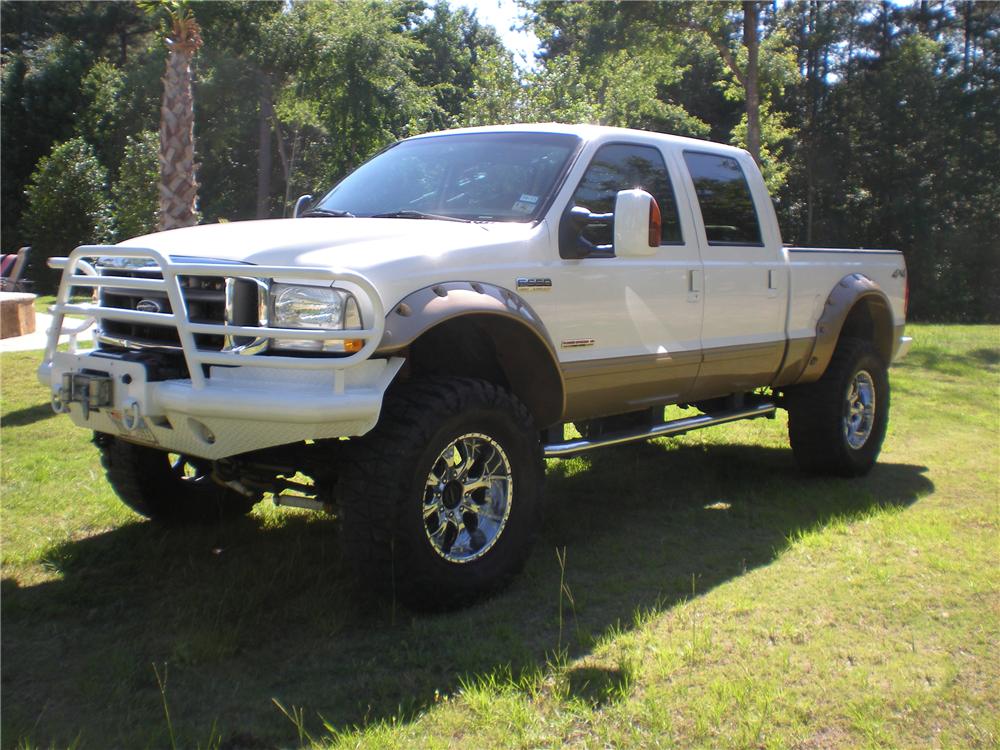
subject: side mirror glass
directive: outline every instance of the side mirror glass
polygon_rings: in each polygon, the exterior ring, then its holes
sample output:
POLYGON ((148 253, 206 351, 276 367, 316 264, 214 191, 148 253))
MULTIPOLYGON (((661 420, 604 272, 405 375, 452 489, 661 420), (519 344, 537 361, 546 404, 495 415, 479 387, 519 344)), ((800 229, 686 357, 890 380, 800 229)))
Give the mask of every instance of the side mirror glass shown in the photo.
POLYGON ((614 245, 615 255, 622 257, 641 257, 654 255, 660 244, 661 228, 661 217, 659 208, 655 198, 646 191, 639 189, 618 191, 616 198, 614 217, 614 245))
POLYGON ((611 257, 613 253, 610 246, 594 244, 585 236, 584 232, 588 225, 603 223, 611 224, 614 220, 614 214, 594 214, 588 208, 581 206, 572 206, 565 211, 560 222, 559 233, 559 248, 561 257, 569 259, 579 259, 589 257, 611 257))
POLYGON ((293 218, 298 218, 306 209, 312 201, 312 195, 307 194, 301 196, 297 199, 293 209, 293 218))

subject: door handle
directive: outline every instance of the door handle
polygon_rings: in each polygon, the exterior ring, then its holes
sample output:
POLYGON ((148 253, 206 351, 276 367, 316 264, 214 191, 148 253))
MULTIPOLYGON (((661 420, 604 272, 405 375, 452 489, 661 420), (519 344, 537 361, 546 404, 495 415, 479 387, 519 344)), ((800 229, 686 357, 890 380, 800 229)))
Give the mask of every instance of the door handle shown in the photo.
POLYGON ((697 269, 690 269, 688 272, 688 291, 687 298, 689 302, 695 302, 700 299, 701 285, 701 271, 697 269))
POLYGON ((767 281, 768 297, 776 297, 778 293, 778 273, 773 269, 768 269, 767 276, 767 281))

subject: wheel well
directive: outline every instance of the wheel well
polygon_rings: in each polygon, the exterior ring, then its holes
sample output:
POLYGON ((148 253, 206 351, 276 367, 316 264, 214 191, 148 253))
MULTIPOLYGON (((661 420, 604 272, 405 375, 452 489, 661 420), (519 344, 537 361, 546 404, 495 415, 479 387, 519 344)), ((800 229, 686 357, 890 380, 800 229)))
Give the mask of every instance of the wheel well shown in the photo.
POLYGON ((839 338, 848 337, 856 338, 872 342, 876 347, 886 363, 890 361, 892 354, 893 321, 891 312, 884 298, 880 296, 870 295, 859 299, 848 314, 841 329, 839 338))
POLYGON ((407 372, 410 377, 425 375, 450 375, 480 378, 509 390, 526 405, 540 430, 560 420, 563 410, 564 389, 559 370, 547 345, 528 326, 511 319, 491 314, 473 314, 447 320, 425 331, 407 349, 407 372))
POLYGON ((862 274, 856 273, 844 277, 831 291, 816 326, 816 339, 804 367, 799 375, 790 379, 792 385, 817 381, 826 370, 839 343, 845 337, 871 342, 885 362, 889 363, 892 359, 895 332, 892 310, 888 299, 875 282, 862 274))

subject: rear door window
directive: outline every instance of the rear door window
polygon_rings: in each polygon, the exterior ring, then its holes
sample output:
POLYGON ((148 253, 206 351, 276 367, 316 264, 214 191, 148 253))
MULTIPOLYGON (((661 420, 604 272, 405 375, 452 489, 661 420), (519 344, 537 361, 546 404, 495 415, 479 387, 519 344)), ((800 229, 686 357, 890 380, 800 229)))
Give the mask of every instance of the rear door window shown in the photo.
POLYGON ((709 245, 737 245, 760 246, 762 242, 760 226, 748 184, 739 163, 734 158, 699 152, 685 152, 684 157, 694 185, 709 245))
MULTIPOLYGON (((640 188, 646 190, 656 199, 661 211, 661 244, 680 244, 682 239, 675 197, 665 163, 659 150, 653 147, 628 144, 610 144, 601 147, 594 156, 573 196, 574 205, 586 207, 593 213, 613 213, 616 196, 619 191, 640 188)), ((596 223, 585 228, 584 237, 596 245, 610 245, 612 241, 612 227, 606 223, 596 223)))

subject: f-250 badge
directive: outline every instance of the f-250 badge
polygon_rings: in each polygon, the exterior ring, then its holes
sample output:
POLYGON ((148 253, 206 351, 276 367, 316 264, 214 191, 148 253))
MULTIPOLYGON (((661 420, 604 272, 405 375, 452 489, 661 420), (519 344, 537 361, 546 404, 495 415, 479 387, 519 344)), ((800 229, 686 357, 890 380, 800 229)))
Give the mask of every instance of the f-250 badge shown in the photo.
POLYGON ((516 288, 521 291, 550 290, 552 287, 552 280, 549 278, 518 278, 516 281, 516 288))

